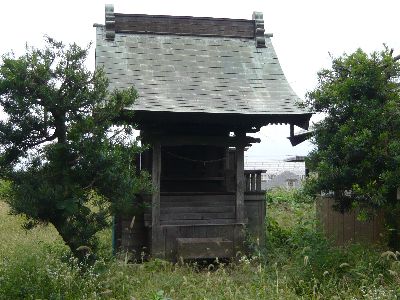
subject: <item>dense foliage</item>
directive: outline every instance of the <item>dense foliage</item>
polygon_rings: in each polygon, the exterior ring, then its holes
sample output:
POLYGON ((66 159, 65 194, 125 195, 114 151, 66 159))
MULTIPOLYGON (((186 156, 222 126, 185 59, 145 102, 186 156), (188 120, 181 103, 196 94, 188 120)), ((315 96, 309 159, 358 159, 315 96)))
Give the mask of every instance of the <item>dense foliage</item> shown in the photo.
MULTIPOLYGON (((398 61, 399 57, 392 57, 392 51, 386 48, 383 52, 367 55, 361 49, 352 54, 333 59, 331 68, 319 71, 319 84, 316 89, 308 94, 307 106, 314 112, 323 113, 326 117, 315 125, 315 129, 313 141, 316 147, 309 157, 310 168, 319 175, 309 182, 308 186, 312 192, 319 192, 332 193, 337 201, 339 209, 346 210, 356 205, 362 208, 371 208, 384 207, 391 211, 398 207, 397 190, 400 185, 400 92, 399 87, 400 65, 398 61)), ((392 223, 393 230, 397 230, 398 225, 392 223)))
POLYGON ((109 214, 133 202, 135 195, 145 182, 145 175, 141 176, 135 173, 134 158, 140 149, 131 137, 133 127, 122 120, 122 108, 132 104, 137 97, 136 91, 132 88, 127 90, 107 92, 108 82, 102 69, 92 73, 85 68, 85 60, 89 51, 74 44, 66 46, 47 37, 45 49, 27 48, 25 55, 17 58, 12 54, 3 55, 0 67, 0 104, 5 115, 0 122, 0 176, 10 183, 6 199, 14 214, 22 214, 28 217, 24 227, 29 228, 40 223, 52 223, 70 248, 78 256, 97 247, 95 233, 108 226, 109 214))

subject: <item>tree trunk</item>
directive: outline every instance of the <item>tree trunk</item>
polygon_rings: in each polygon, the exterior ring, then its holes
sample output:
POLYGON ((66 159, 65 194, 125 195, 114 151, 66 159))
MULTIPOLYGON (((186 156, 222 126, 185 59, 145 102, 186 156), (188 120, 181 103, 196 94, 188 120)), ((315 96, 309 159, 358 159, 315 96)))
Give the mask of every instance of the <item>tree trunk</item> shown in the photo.
POLYGON ((51 221, 65 243, 71 251, 74 257, 78 259, 81 262, 85 262, 90 263, 94 262, 94 254, 96 250, 96 239, 92 236, 85 235, 82 231, 82 227, 78 225, 79 226, 73 226, 71 222, 66 219, 59 219, 51 221), (92 243, 88 244, 88 241, 92 241, 92 243))
POLYGON ((55 136, 57 137, 59 145, 60 144, 66 144, 66 131, 67 133, 66 124, 65 125, 66 121, 65 113, 56 113, 58 114, 53 114, 55 121, 55 136))

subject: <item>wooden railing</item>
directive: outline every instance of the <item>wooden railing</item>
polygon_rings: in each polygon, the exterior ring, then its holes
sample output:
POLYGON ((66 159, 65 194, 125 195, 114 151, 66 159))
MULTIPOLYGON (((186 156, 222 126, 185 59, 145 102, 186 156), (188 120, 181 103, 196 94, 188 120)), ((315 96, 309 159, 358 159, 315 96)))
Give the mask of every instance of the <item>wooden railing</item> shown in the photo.
POLYGON ((259 169, 257 170, 246 170, 244 171, 246 184, 246 188, 245 191, 248 192, 260 192, 261 190, 261 177, 262 173, 266 172, 266 170, 259 169))

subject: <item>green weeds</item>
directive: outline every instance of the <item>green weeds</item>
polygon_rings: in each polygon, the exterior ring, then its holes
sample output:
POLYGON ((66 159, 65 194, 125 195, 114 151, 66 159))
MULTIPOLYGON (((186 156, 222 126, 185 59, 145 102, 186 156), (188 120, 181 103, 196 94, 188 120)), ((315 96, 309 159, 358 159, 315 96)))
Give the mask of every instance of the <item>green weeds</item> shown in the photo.
POLYGON ((315 218, 314 203, 297 195, 293 198, 293 191, 279 190, 268 194, 268 213, 267 231, 268 235, 266 248, 256 256, 244 256, 237 259, 235 263, 217 262, 208 265, 188 264, 174 264, 161 260, 154 260, 141 264, 131 264, 116 260, 110 256, 111 251, 110 230, 103 232, 99 235, 102 242, 97 262, 89 267, 82 265, 72 257, 53 227, 39 227, 29 231, 21 230, 22 218, 7 215, 8 207, 0 201, 0 299, 134 299, 138 300, 201 299, 398 299, 400 295, 400 253, 388 251, 384 249, 355 245, 344 248, 335 248, 320 234, 315 230, 315 218))
POLYGON ((398 299, 400 295, 400 279, 398 271, 393 271, 400 263, 400 253, 386 252, 378 246, 366 245, 350 245, 341 248, 335 247, 316 230, 315 211, 315 204, 306 197, 302 197, 302 191, 284 190, 275 190, 268 193, 267 248, 267 265, 275 266, 276 274, 281 274, 289 283, 289 287, 293 289, 299 298, 314 299, 398 299), (380 255, 383 251, 389 255, 380 255))

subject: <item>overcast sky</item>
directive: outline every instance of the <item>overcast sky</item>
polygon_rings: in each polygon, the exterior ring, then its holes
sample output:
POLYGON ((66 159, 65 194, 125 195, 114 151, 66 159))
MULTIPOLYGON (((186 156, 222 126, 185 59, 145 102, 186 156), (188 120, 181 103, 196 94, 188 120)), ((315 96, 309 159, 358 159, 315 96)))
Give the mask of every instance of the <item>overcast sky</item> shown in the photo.
MULTIPOLYGON (((41 46, 45 34, 67 43, 76 42, 82 46, 95 41, 95 29, 91 26, 95 23, 104 24, 104 3, 114 3, 116 13, 158 14, 251 19, 253 10, 263 12, 266 33, 274 33, 272 41, 285 74, 289 82, 298 95, 304 99, 306 92, 311 90, 316 86, 318 69, 329 67, 330 59, 329 53, 334 56, 354 52, 358 47, 367 52, 383 49, 383 43, 394 49, 396 55, 400 53, 399 17, 400 1, 392 0, 373 1, 369 0, 290 0, 269 1, 263 0, 230 1, 224 0, 180 1, 176 0, 118 1, 108 2, 90 0, 48 1, 39 1, 3 0, 1 4, 0 31, 0 54, 13 50, 17 54, 23 53, 25 43, 35 46, 41 46)), ((262 143, 254 146, 247 153, 247 160, 260 160, 284 158, 291 155, 305 155, 312 147, 307 142, 292 148, 286 138, 289 134, 289 126, 267 126, 260 131, 262 143)), ((88 67, 94 69, 94 44, 88 67)))

